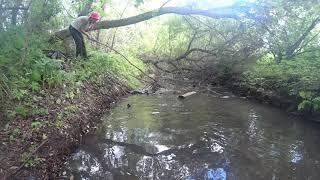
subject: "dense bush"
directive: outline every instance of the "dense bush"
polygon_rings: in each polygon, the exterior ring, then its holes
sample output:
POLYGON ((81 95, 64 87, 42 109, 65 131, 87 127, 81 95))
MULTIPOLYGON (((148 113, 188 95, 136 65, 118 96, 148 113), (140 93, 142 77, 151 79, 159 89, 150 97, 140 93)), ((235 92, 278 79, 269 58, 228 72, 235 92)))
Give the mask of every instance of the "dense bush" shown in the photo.
POLYGON ((268 54, 259 59, 256 64, 252 71, 246 72, 246 78, 250 84, 259 86, 265 88, 263 89, 275 90, 282 93, 299 97, 302 99, 298 109, 308 111, 319 111, 320 109, 320 53, 313 52, 315 53, 307 53, 303 54, 291 59, 286 59, 279 63, 278 64, 271 54, 268 54))
MULTIPOLYGON (((129 64, 123 57, 113 53, 107 53, 102 50, 92 50, 88 49, 91 56, 89 60, 72 60, 68 63, 63 60, 53 59, 47 58, 42 49, 48 49, 49 45, 46 43, 50 36, 41 36, 32 33, 27 35, 22 28, 17 28, 0 33, 0 38, 9 43, 0 43, 0 96, 1 104, 6 104, 5 108, 11 112, 11 114, 27 116, 32 108, 38 108, 33 106, 33 96, 45 89, 52 89, 66 84, 69 89, 74 88, 85 81, 94 81, 96 77, 105 73, 111 73, 118 76, 132 86, 140 84, 134 77, 140 75, 140 72, 129 64), (66 65, 69 68, 65 69, 66 65)), ((144 64, 132 54, 127 53, 126 56, 131 62, 140 67, 140 69, 144 69, 144 64)))

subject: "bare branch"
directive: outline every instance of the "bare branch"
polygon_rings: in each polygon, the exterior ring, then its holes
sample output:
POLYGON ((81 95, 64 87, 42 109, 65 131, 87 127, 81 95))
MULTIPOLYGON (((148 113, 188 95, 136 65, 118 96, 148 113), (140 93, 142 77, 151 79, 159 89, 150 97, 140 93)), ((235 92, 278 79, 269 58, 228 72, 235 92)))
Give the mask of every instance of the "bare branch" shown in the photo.
POLYGON ((179 61, 185 58, 193 52, 201 52, 213 55, 215 55, 214 51, 212 50, 207 50, 198 48, 195 48, 191 49, 186 52, 182 55, 175 59, 175 61, 179 61))
MULTIPOLYGON (((115 43, 116 33, 117 35, 118 28, 116 28, 112 37, 111 48, 113 48, 115 43)), ((129 1, 127 1, 127 3, 125 7, 121 13, 120 16, 120 20, 122 18, 125 12, 128 7, 129 3, 129 1)))
POLYGON ((167 0, 159 9, 163 8, 166 4, 167 4, 172 0, 167 0))
POLYGON ((295 54, 296 56, 299 55, 311 52, 314 52, 319 51, 320 53, 320 49, 308 49, 310 50, 306 50, 295 54))
POLYGON ((192 44, 196 38, 196 33, 194 33, 188 45, 187 50, 188 52, 191 48, 192 44))
POLYGON ((300 51, 304 48, 318 36, 319 36, 320 32, 320 31, 317 33, 307 41, 303 43, 299 49, 298 48, 297 52, 302 52, 300 51))

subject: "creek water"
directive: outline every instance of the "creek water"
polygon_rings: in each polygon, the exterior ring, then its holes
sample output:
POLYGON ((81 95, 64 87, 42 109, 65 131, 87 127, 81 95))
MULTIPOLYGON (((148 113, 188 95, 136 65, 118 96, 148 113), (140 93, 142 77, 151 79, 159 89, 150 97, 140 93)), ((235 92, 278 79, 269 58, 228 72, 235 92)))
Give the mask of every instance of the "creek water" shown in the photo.
POLYGON ((313 180, 320 179, 320 125, 296 117, 292 117, 280 110, 269 106, 249 101, 232 95, 216 97, 199 93, 185 99, 179 99, 172 93, 154 96, 136 95, 124 99, 104 117, 102 123, 95 134, 84 137, 83 143, 67 162, 66 171, 76 179, 199 179, 222 180, 228 179, 251 180, 265 179, 272 180, 282 179, 313 180))

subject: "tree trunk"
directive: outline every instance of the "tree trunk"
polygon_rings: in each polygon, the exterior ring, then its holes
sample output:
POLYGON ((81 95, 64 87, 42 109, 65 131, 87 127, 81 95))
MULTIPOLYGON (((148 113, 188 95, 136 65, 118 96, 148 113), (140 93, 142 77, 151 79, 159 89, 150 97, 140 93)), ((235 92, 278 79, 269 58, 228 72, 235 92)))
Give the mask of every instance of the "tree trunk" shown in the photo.
MULTIPOLYGON (((0 9, 0 29, 1 31, 4 27, 4 23, 3 25, 4 20, 4 16, 3 13, 4 15, 4 10, 2 9, 0 9)), ((4 0, 0 0, 1 7, 4 6, 4 0)))
POLYGON ((15 26, 16 26, 17 22, 17 19, 20 8, 19 8, 22 4, 22 0, 17 0, 15 3, 13 10, 12 8, 12 11, 11 15, 12 13, 11 24, 15 26))
POLYGON ((287 49, 286 56, 287 58, 291 58, 295 56, 295 52, 299 47, 301 44, 309 34, 316 26, 320 21, 320 16, 319 16, 314 20, 313 20, 311 24, 307 29, 299 38, 294 44, 287 49))
MULTIPOLYGON (((198 9, 193 9, 189 7, 164 7, 159 9, 147 12, 139 15, 117 20, 106 20, 98 22, 94 28, 91 30, 107 29, 119 27, 134 24, 151 19, 152 18, 166 14, 170 14, 191 15, 200 15, 216 19, 225 18, 230 18, 237 19, 239 18, 241 13, 234 9, 229 8, 227 9, 204 10, 198 9)), ((64 39, 70 36, 70 33, 68 29, 64 29, 55 33, 55 37, 56 36, 61 39, 64 39)))

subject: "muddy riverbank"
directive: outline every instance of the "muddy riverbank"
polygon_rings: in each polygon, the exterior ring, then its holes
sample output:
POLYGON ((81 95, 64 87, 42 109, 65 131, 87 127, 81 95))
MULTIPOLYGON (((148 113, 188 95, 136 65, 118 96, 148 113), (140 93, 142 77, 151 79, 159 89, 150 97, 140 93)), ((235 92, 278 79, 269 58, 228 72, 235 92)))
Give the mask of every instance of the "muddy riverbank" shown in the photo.
POLYGON ((289 95, 286 93, 282 93, 272 89, 268 89, 261 87, 248 84, 239 80, 229 80, 231 81, 226 81, 228 82, 222 85, 227 88, 232 92, 237 95, 245 97, 252 100, 255 100, 261 103, 269 104, 276 107, 281 109, 293 115, 300 116, 307 120, 318 122, 320 122, 320 113, 318 112, 305 111, 301 111, 298 109, 299 105, 302 101, 301 97, 293 96, 294 95, 289 95))
POLYGON ((41 115, 24 118, 20 117, 9 122, 0 134, 0 148, 1 152, 0 157, 0 175, 1 179, 23 179, 24 177, 42 179, 59 176, 58 172, 64 163, 67 157, 81 144, 82 136, 92 130, 96 129, 96 125, 102 115, 122 97, 126 95, 130 89, 123 83, 110 75, 101 75, 98 81, 84 83, 72 97, 64 93, 66 89, 60 88, 50 91, 42 91, 37 97, 40 105, 45 108, 48 112, 41 115))

